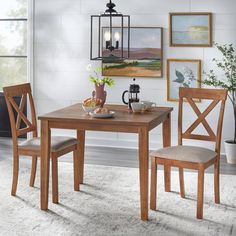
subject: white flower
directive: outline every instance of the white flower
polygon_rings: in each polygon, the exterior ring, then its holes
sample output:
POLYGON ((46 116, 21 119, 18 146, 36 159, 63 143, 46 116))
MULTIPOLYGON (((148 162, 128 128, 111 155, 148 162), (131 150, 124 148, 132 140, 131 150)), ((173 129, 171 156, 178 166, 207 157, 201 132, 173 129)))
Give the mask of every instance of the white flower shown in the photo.
POLYGON ((86 67, 86 69, 89 73, 91 71, 92 67, 91 63, 90 65, 89 63, 86 67))

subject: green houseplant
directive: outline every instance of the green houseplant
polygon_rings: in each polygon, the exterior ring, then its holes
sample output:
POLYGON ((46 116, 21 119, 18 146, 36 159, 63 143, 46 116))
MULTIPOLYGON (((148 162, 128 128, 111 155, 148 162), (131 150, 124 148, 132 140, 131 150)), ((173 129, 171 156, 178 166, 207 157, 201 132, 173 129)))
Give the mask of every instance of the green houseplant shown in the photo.
POLYGON ((228 163, 235 164, 236 164, 236 50, 233 46, 232 44, 228 44, 220 45, 216 43, 215 44, 215 45, 222 55, 222 59, 220 60, 213 58, 213 60, 216 64, 223 72, 224 76, 220 78, 220 76, 215 74, 214 70, 210 70, 209 73, 204 73, 206 77, 206 78, 203 82, 204 84, 216 87, 219 87, 224 88, 228 90, 228 96, 232 105, 234 113, 234 135, 233 140, 229 140, 225 141, 225 150, 228 163))
MULTIPOLYGON (((115 83, 115 82, 112 78, 108 77, 104 77, 100 78, 98 73, 102 71, 102 67, 99 67, 99 66, 94 69, 96 70, 93 70, 94 74, 95 75, 89 75, 89 80, 95 85, 95 89, 92 93, 93 97, 97 98, 102 100, 101 105, 102 108, 104 104, 105 103, 107 94, 104 88, 106 84, 110 87, 112 87, 115 83)), ((92 67, 90 63, 87 67, 87 71, 92 71, 92 67)))

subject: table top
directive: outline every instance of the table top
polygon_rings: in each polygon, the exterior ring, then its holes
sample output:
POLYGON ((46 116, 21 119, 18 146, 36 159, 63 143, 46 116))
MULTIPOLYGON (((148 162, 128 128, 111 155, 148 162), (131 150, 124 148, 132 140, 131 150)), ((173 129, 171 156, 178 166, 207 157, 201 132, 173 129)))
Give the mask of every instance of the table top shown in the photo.
POLYGON ((105 105, 109 110, 115 112, 114 117, 110 118, 94 118, 87 114, 85 112, 82 108, 81 102, 76 104, 60 109, 38 117, 39 120, 57 121, 74 122, 87 122, 97 124, 116 124, 116 123, 128 125, 149 125, 154 122, 154 123, 159 122, 159 123, 166 118, 166 116, 174 109, 171 107, 157 107, 153 108, 149 111, 145 111, 140 113, 134 113, 124 105, 120 105, 106 104, 105 105))

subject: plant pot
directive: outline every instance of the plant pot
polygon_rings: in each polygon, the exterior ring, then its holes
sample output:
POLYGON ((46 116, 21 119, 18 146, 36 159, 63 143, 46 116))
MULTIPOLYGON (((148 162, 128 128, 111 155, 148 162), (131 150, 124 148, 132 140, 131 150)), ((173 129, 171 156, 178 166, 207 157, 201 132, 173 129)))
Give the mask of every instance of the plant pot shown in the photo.
POLYGON ((225 143, 225 150, 227 161, 227 163, 232 164, 236 164, 236 143, 235 143, 231 140, 227 140, 223 143, 225 143))

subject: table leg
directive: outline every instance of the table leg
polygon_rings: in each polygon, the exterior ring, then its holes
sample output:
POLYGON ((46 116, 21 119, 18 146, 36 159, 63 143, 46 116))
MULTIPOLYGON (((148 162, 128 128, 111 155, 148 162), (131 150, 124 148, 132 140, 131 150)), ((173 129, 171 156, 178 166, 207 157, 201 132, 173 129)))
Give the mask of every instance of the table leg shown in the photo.
MULTIPOLYGON (((167 147, 171 145, 171 114, 169 113, 166 120, 163 123, 163 147, 167 147)), ((171 190, 171 168, 170 166, 164 165, 164 174, 165 190, 166 192, 170 192, 171 190)))
POLYGON ((51 135, 48 122, 47 120, 42 120, 41 123, 41 169, 41 178, 40 193, 41 209, 43 210, 47 210, 48 208, 48 196, 49 182, 49 178, 50 158, 50 145, 51 135))
POLYGON ((82 184, 83 184, 84 172, 84 158, 85 142, 85 130, 77 130, 77 138, 79 141, 79 183, 82 184))
POLYGON ((145 221, 148 220, 148 177, 149 157, 149 136, 148 138, 149 132, 146 128, 141 128, 139 131, 139 166, 140 186, 140 194, 141 214, 141 219, 145 221))

